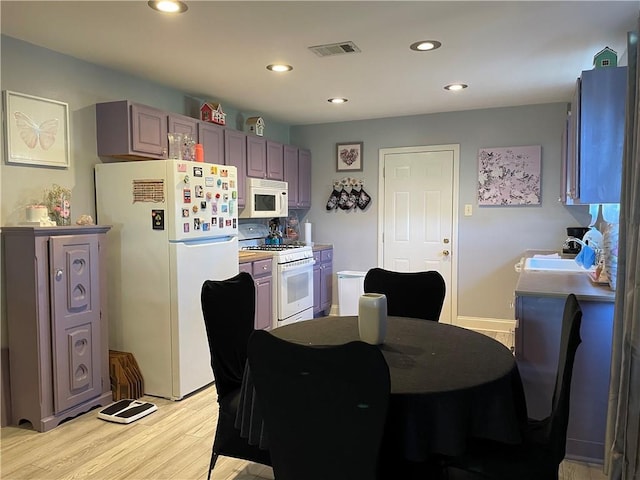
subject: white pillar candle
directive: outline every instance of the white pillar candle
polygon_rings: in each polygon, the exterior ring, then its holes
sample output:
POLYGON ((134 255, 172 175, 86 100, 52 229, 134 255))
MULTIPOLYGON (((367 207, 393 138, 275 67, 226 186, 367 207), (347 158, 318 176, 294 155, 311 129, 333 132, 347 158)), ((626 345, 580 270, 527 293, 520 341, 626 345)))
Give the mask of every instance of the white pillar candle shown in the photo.
POLYGON ((387 300, 385 294, 371 293, 366 293, 359 298, 358 325, 360 339, 368 344, 378 345, 383 343, 386 335, 387 305, 387 300))

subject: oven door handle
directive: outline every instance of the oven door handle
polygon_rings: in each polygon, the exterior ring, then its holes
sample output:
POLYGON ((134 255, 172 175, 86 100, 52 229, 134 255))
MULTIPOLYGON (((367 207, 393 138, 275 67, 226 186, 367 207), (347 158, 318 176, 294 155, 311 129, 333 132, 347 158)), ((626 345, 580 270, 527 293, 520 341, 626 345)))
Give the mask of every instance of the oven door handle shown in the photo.
POLYGON ((312 258, 308 259, 299 260, 295 261, 284 264, 280 264, 279 267, 282 272, 289 272, 293 270, 300 270, 308 267, 312 267, 316 263, 315 259, 312 258))

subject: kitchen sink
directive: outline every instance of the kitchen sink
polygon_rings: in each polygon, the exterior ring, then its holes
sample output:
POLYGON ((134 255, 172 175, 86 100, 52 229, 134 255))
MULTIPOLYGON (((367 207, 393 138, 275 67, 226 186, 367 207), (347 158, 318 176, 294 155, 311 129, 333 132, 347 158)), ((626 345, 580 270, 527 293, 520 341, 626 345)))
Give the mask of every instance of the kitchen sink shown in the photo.
POLYGON ((532 257, 526 259, 524 263, 524 271, 542 271, 565 272, 574 272, 578 273, 583 272, 590 272, 595 270, 595 266, 589 269, 585 269, 576 263, 574 259, 552 258, 540 258, 532 257))

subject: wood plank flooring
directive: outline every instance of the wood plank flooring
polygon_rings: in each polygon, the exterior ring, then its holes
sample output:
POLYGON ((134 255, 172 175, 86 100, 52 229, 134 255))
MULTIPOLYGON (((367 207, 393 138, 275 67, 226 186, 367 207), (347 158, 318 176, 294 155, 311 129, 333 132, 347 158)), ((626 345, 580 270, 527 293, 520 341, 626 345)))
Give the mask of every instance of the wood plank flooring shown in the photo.
MULTIPOLYGON (((0 477, 4 480, 55 480, 80 479, 103 480, 202 480, 206 479, 212 441, 217 419, 216 387, 210 386, 178 402, 151 397, 142 398, 158 405, 158 411, 129 425, 110 423, 97 418, 97 409, 73 419, 46 433, 34 432, 28 425, 21 427, 5 427, 0 430, 0 477)), ((271 468, 235 459, 220 457, 212 476, 212 480, 245 480, 274 479, 271 468)), ((560 466, 561 480, 607 480, 600 466, 566 461, 560 466)), ((507 334, 501 337, 487 332, 483 332, 508 344, 513 339, 507 334)))

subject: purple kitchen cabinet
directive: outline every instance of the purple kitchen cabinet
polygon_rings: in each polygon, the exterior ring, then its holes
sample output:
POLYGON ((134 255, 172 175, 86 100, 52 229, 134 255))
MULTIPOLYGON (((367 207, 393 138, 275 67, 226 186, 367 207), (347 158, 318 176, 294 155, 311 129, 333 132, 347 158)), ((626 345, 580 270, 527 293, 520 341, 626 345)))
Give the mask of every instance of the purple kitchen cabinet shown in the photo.
POLYGON ((288 145, 284 145, 283 150, 284 172, 284 180, 288 182, 288 192, 289 200, 288 204, 290 208, 311 208, 311 153, 307 150, 288 145))
POLYGON ((266 165, 266 160, 267 156, 266 151, 266 139, 262 137, 251 135, 247 135, 246 139, 247 145, 247 165, 246 174, 248 177, 261 178, 266 178, 266 174, 267 170, 266 165))
POLYGON ((283 150, 284 179, 288 184, 288 204, 289 208, 298 208, 298 183, 299 171, 298 148, 290 145, 284 145, 283 150))
POLYGON ((194 118, 181 115, 177 114, 169 113, 167 119, 168 117, 168 132, 173 133, 178 133, 191 135, 196 142, 198 139, 198 120, 194 118))
POLYGON ((109 372, 108 329, 106 304, 105 235, 110 227, 97 226, 69 227, 3 227, 4 259, 7 280, 6 299, 10 369, 11 418, 14 425, 28 420, 36 431, 45 432, 55 427, 62 421, 99 406, 106 406, 112 402, 109 372))
POLYGON ((225 128, 212 123, 202 122, 198 122, 198 143, 202 144, 204 152, 204 160, 206 163, 225 164, 224 136, 225 128))
MULTIPOLYGON (((613 327, 613 302, 591 301, 579 298, 579 303, 583 313, 580 334, 582 342, 577 349, 572 378, 570 412, 566 448, 567 459, 603 463, 613 327)), ((557 368, 562 318, 565 298, 521 295, 516 297, 516 317, 519 325, 516 331, 516 357, 525 392, 529 418, 542 419, 549 415, 557 368)))
POLYGON ((255 318, 254 329, 271 329, 273 321, 273 292, 272 269, 273 260, 269 259, 259 260, 252 262, 247 262, 239 264, 239 271, 251 274, 254 280, 255 288, 255 318))
POLYGON ((224 129, 224 164, 237 167, 237 177, 238 184, 237 188, 238 194, 238 207, 242 209, 245 205, 245 193, 247 152, 246 135, 244 132, 228 129, 224 129))
POLYGON ((109 156, 127 160, 148 159, 163 159, 167 157, 167 130, 168 126, 167 113, 157 109, 123 100, 119 101, 96 104, 97 152, 99 156, 109 156))
POLYGON ((314 303, 314 316, 321 316, 327 314, 330 309, 332 302, 333 280, 333 248, 313 252, 315 261, 313 273, 314 303))
POLYGON ((298 206, 301 208, 311 208, 311 153, 309 150, 299 149, 298 154, 299 165, 298 186, 298 206))
POLYGON ((266 143, 266 179, 277 180, 281 181, 284 179, 283 146, 280 142, 268 141, 266 143))

